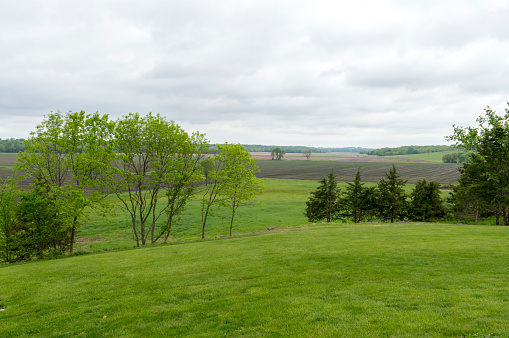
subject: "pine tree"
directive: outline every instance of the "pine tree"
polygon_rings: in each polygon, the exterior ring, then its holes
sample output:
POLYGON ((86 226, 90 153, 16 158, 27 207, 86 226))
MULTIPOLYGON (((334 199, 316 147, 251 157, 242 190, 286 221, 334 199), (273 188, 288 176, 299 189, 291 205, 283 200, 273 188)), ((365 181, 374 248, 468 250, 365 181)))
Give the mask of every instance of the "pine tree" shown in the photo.
POLYGON ((328 223, 341 217, 342 206, 343 202, 341 196, 341 191, 335 178, 337 177, 331 172, 327 177, 323 177, 320 181, 320 186, 313 192, 310 194, 312 195, 306 203, 307 206, 305 214, 309 222, 319 221, 325 218, 328 223))
POLYGON ((393 163, 391 170, 386 175, 386 179, 382 178, 378 184, 378 188, 380 192, 379 199, 379 216, 386 221, 390 219, 391 223, 392 223, 406 211, 406 195, 403 189, 407 181, 400 179, 400 177, 397 173, 396 168, 393 163))
POLYGON ((359 223, 363 217, 364 211, 365 211, 364 206, 364 188, 361 182, 360 169, 359 167, 355 179, 353 183, 346 183, 349 185, 346 189, 345 205, 346 211, 346 215, 354 219, 354 223, 359 223))
POLYGON ((434 221, 443 218, 446 214, 442 199, 440 195, 440 184, 434 181, 427 183, 425 179, 423 179, 418 182, 410 195, 411 200, 409 209, 411 219, 417 221, 434 221))

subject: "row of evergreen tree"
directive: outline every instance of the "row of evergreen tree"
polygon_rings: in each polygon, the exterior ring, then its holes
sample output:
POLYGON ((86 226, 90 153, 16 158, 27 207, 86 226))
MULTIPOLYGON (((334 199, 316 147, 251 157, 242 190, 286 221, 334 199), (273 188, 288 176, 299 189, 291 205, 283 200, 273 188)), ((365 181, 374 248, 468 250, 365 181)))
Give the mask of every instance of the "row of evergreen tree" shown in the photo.
POLYGON ((396 167, 393 165, 386 177, 381 179, 376 186, 366 187, 361 182, 360 168, 353 182, 347 184, 346 191, 342 192, 332 172, 321 180, 319 186, 306 203, 306 209, 305 214, 310 222, 325 220, 329 222, 348 218, 357 223, 368 220, 377 219, 393 222, 399 220, 408 219, 414 221, 437 221, 446 218, 448 213, 444 200, 440 197, 440 183, 432 181, 428 183, 425 179, 419 181, 411 193, 407 195, 404 188, 407 181, 402 179, 397 173, 396 167))

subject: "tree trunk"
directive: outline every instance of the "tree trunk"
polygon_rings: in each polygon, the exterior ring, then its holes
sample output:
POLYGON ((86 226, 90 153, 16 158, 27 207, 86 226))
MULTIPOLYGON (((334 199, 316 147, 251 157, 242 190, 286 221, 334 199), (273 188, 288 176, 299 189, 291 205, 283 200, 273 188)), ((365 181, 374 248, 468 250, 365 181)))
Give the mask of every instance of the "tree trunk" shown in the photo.
POLYGON ((233 222, 235 212, 235 208, 233 208, 232 213, 231 221, 230 226, 230 234, 229 232, 230 237, 232 236, 232 232, 233 222))
POLYGON ((475 209, 475 225, 478 225, 478 209, 475 209))
POLYGON ((205 239, 205 228, 208 215, 208 208, 207 210, 204 217, 202 227, 202 239, 205 239))
POLYGON ((496 217, 496 225, 500 225, 500 212, 497 212, 496 217))
POLYGON ((503 220, 504 226, 509 226, 508 212, 507 214, 505 207, 503 210, 503 220))

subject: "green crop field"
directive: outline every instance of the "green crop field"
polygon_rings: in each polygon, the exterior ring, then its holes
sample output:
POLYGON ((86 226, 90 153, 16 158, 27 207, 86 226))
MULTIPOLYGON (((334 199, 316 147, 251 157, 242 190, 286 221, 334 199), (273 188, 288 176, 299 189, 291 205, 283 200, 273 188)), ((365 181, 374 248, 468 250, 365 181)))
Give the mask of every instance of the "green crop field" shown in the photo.
POLYGON ((402 155, 397 155, 393 156, 381 157, 382 158, 403 158, 415 160, 422 160, 443 163, 442 158, 444 155, 452 153, 457 153, 461 151, 457 150, 454 150, 452 151, 435 152, 429 153, 414 154, 402 155))
POLYGON ((12 170, 18 157, 18 154, 16 153, 0 153, 0 170, 3 169, 8 169, 12 170))
MULTIPOLYGON (((258 165, 260 169, 259 177, 264 178, 276 178, 310 180, 318 180, 329 173, 333 170, 339 181, 353 181, 358 168, 360 168, 361 172, 362 180, 366 182, 378 182, 390 170, 392 163, 388 162, 330 161, 274 160, 259 160, 258 165)), ((428 181, 435 181, 445 184, 456 184, 459 177, 458 169, 460 164, 430 163, 409 163, 403 162, 395 164, 399 175, 410 183, 414 184, 421 179, 426 179, 428 181)))
POLYGON ((346 225, 332 224, 298 227, 281 231, 263 232, 257 236, 239 237, 98 254, 0 267, 0 336, 61 337, 75 336, 92 337, 186 336, 191 337, 240 336, 359 337, 507 337, 509 330, 509 286, 506 279, 509 274, 509 234, 506 227, 427 224, 376 224, 346 225))

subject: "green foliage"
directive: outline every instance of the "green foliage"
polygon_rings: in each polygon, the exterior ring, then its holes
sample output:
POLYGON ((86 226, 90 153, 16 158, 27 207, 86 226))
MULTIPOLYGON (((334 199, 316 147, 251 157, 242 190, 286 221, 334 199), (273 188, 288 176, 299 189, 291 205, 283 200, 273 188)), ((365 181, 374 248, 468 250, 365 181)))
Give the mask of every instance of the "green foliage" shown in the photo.
POLYGON ((378 190, 374 187, 365 187, 361 182, 360 168, 358 169, 353 183, 347 183, 344 200, 345 210, 345 216, 352 218, 354 223, 358 223, 367 218, 371 219, 375 214, 378 207, 378 190))
POLYGON ((281 160, 286 153, 287 152, 279 147, 276 147, 271 150, 271 154, 272 160, 276 159, 277 160, 281 160))
POLYGON ((378 189, 380 193, 378 205, 379 208, 378 213, 379 217, 386 221, 390 220, 392 223, 405 214, 407 208, 406 201, 406 195, 404 191, 404 187, 406 183, 406 180, 401 179, 396 170, 396 167, 393 165, 389 172, 386 174, 386 178, 381 179, 378 184, 378 189))
POLYGON ((17 189, 16 181, 11 177, 0 181, 0 258, 0 262, 14 262, 18 260, 18 255, 14 252, 17 246, 14 242, 16 241, 17 217, 17 207, 19 203, 18 199, 21 195, 21 191, 17 189))
POLYGON ((305 157, 309 160, 310 156, 311 158, 312 150, 309 148, 307 148, 302 151, 305 157))
POLYGON ((9 139, 0 139, 0 153, 17 153, 26 149, 26 145, 24 143, 24 139, 17 139, 11 138, 9 139))
POLYGON ((121 202, 125 210, 129 213, 134 236, 138 246, 145 246, 149 240, 152 244, 162 237, 168 238, 172 227, 178 219, 179 215, 193 194, 195 185, 203 179, 202 170, 200 163, 208 147, 208 143, 202 134, 196 133, 190 136, 178 125, 172 121, 168 122, 163 116, 149 114, 144 117, 132 113, 118 120, 114 132, 115 141, 119 152, 115 158, 119 167, 116 171, 120 179, 114 182, 112 189, 121 202), (164 193, 166 198, 160 201, 158 197, 160 192, 164 193))
POLYGON ((443 155, 442 159, 443 163, 469 163, 469 158, 470 154, 468 153, 460 153, 454 152, 447 154, 443 155))
POLYGON ((210 184, 207 184, 204 190, 204 194, 201 200, 202 230, 202 239, 205 238, 205 229, 209 215, 214 214, 215 210, 220 207, 227 207, 232 211, 230 222, 230 236, 232 235, 233 223, 234 217, 238 207, 264 191, 263 183, 254 175, 258 172, 256 161, 242 145, 225 143, 224 145, 217 145, 217 151, 212 160, 212 169, 209 173, 211 180, 210 184))
POLYGON ((344 208, 340 189, 338 186, 338 182, 335 180, 336 176, 331 172, 327 177, 323 177, 318 188, 310 194, 312 195, 306 203, 306 209, 305 214, 309 222, 316 222, 325 219, 327 223, 328 223, 334 220, 340 219, 344 208))
POLYGON ((110 122, 107 115, 89 114, 81 112, 63 114, 59 112, 47 115, 25 143, 27 149, 19 154, 16 164, 16 170, 23 172, 25 180, 29 181, 44 191, 48 198, 59 199, 69 206, 65 211, 71 221, 66 222, 70 238, 70 252, 72 252, 74 240, 81 219, 86 216, 86 206, 102 206, 98 203, 103 199, 106 182, 111 180, 110 162, 114 154, 114 146, 111 139, 111 132, 115 124, 110 122))
POLYGON ((509 165, 509 109, 506 108, 504 116, 499 116, 488 107, 485 111, 485 116, 480 116, 477 120, 479 127, 454 127, 454 134, 448 138, 456 142, 456 146, 475 151, 470 157, 471 164, 464 164, 461 174, 466 179, 460 180, 460 187, 455 191, 459 193, 456 199, 461 204, 465 205, 470 204, 483 211, 491 210, 503 216, 504 225, 509 225, 508 209, 509 205, 509 173, 507 169, 509 165), (458 200, 462 198, 468 198, 469 202, 458 200))
POLYGON ((69 249, 71 243, 66 223, 71 221, 68 211, 69 207, 68 202, 47 191, 45 186, 37 185, 29 192, 17 188, 16 180, 9 179, 2 182, 0 194, 0 261, 12 263, 36 258, 40 259, 48 257, 61 256, 69 249))
POLYGON ((446 210, 442 199, 440 195, 440 184, 437 182, 431 182, 427 183, 425 178, 417 183, 410 195, 409 212, 409 219, 416 221, 437 221, 444 218, 446 215, 446 210))
POLYGON ((360 169, 358 169, 355 179, 353 183, 348 183, 344 200, 345 207, 347 212, 346 213, 347 216, 352 218, 355 223, 359 223, 363 217, 364 207, 364 188, 361 182, 360 169))
POLYGON ((369 155, 385 156, 404 155, 425 153, 442 152, 451 150, 456 146, 452 145, 450 146, 448 145, 430 145, 426 146, 404 146, 393 148, 386 147, 367 151, 363 151, 360 153, 365 153, 369 155))

